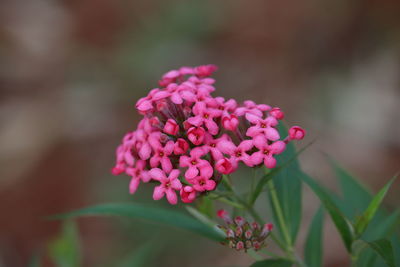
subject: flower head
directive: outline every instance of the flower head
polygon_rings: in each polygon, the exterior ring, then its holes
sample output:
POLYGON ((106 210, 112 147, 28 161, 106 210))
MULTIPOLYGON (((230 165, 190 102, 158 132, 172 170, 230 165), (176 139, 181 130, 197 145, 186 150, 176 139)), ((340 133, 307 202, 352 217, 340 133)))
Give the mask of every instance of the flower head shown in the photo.
MULTIPOLYGON (((287 143, 304 138, 305 131, 297 125, 289 129, 288 136, 283 139, 276 128, 285 115, 280 108, 247 100, 240 104, 235 100, 212 96, 215 80, 209 76, 218 68, 213 65, 203 65, 196 67, 183 67, 170 71, 163 75, 159 83, 159 87, 149 91, 148 95, 138 100, 135 107, 143 117, 138 124, 137 129, 126 134, 116 150, 116 162, 112 172, 115 176, 124 173, 132 178, 128 189, 133 195, 141 183, 154 182, 158 184, 154 190, 153 199, 158 200, 165 195, 170 204, 176 204, 178 200, 177 191, 183 203, 193 202, 196 198, 216 189, 223 175, 235 172, 241 163, 252 168, 263 164, 270 168, 276 167, 275 156, 283 152, 287 143)), ((259 228, 246 228, 228 230, 229 235, 241 232, 241 235, 248 236, 263 230, 259 228)), ((251 241, 242 239, 234 244, 236 249, 246 249, 251 241)), ((251 243, 254 248, 263 244, 256 240, 251 243)), ((237 227, 245 227, 238 222, 237 227)))

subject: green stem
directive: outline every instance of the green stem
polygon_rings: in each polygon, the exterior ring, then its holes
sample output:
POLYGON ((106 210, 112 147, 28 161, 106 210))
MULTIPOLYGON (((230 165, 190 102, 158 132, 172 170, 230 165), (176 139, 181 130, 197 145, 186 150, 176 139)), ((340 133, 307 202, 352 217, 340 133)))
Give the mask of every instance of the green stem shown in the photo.
POLYGON ((236 202, 232 201, 228 199, 223 196, 214 193, 210 193, 210 196, 214 198, 215 196, 215 200, 217 200, 221 202, 229 205, 236 208, 240 209, 244 209, 246 208, 242 205, 236 202))
POLYGON ((277 216, 278 222, 281 228, 283 235, 285 241, 289 249, 293 250, 292 247, 292 241, 287 227, 284 219, 282 210, 276 191, 273 181, 274 180, 270 180, 267 184, 271 198, 272 204, 274 207, 277 216))

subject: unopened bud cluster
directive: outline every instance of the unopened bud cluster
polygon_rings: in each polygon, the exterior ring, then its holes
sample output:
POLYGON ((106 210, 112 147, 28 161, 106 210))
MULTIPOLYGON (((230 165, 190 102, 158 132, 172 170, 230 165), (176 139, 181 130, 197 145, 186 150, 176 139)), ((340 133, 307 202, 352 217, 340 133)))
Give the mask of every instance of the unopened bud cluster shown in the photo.
POLYGON ((226 235, 226 242, 222 243, 227 245, 231 248, 238 250, 239 251, 243 249, 246 253, 248 249, 253 249, 257 251, 266 246, 265 241, 269 235, 273 228, 273 224, 269 223, 265 224, 262 228, 257 222, 250 223, 246 221, 243 217, 239 216, 232 219, 226 210, 219 210, 217 213, 218 217, 224 220, 225 225, 218 225, 218 227, 224 231, 226 235))

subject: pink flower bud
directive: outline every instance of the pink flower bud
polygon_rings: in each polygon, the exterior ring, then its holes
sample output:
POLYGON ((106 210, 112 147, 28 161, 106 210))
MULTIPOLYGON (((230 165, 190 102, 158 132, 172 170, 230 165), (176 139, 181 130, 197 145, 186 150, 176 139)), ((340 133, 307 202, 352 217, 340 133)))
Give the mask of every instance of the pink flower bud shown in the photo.
POLYGON ((230 238, 234 238, 235 236, 235 234, 233 230, 232 229, 228 229, 226 232, 227 237, 230 238))
POLYGON ((251 230, 247 230, 245 233, 245 235, 246 239, 250 239, 251 238, 253 233, 252 232, 251 230))
POLYGON ((244 249, 244 243, 241 241, 240 241, 236 244, 236 248, 238 251, 244 249))
POLYGON ((168 134, 173 135, 175 136, 179 131, 179 125, 172 119, 168 119, 164 126, 163 131, 168 134))
POLYGON ((252 243, 254 249, 257 251, 258 250, 261 248, 261 244, 259 242, 255 241, 253 241, 253 245, 252 243))
POLYGON ((181 189, 180 194, 182 202, 186 203, 190 203, 194 201, 196 197, 196 191, 192 188, 194 187, 189 186, 185 186, 181 189))
POLYGON ((223 117, 222 120, 222 124, 224 128, 231 131, 235 131, 237 128, 239 124, 239 120, 238 120, 237 116, 232 114, 233 115, 223 117))
POLYGON ((224 158, 219 160, 218 160, 215 166, 216 170, 223 174, 229 174, 235 171, 238 164, 233 161, 226 158, 224 158))
POLYGON ((253 222, 251 225, 252 229, 255 230, 259 229, 260 226, 259 225, 257 222, 253 222))
POLYGON ((235 217, 234 221, 236 224, 236 226, 237 224, 240 228, 243 224, 244 226, 245 220, 242 216, 238 216, 236 217, 235 217))
POLYGON ((266 224, 265 224, 262 231, 260 235, 261 237, 265 236, 270 232, 271 232, 273 228, 273 224, 272 223, 268 223, 266 224))
POLYGON ((236 227, 235 232, 236 237, 241 237, 243 233, 243 231, 242 227, 236 227))
POLYGON ((200 77, 205 77, 210 76, 213 72, 217 70, 217 67, 214 65, 210 64, 208 65, 204 65, 196 67, 195 70, 196 75, 200 77))
POLYGON ((191 127, 188 131, 188 139, 195 145, 199 145, 203 143, 204 138, 205 134, 205 130, 201 127, 191 127))
POLYGON ((217 211, 217 216, 225 221, 225 223, 230 224, 232 224, 232 220, 229 215, 229 213, 225 210, 221 209, 217 211))
POLYGON ((165 99, 161 99, 163 100, 157 101, 156 105, 156 109, 159 111, 161 111, 167 108, 168 106, 168 104, 166 100, 165 99))
POLYGON ((124 170, 123 166, 119 165, 116 165, 111 171, 113 175, 118 175, 124 172, 125 168, 124 170))
POLYGON ((289 138, 292 140, 299 140, 303 139, 306 133, 306 131, 300 127, 298 126, 294 126, 289 129, 289 138))
POLYGON ((174 154, 177 155, 181 155, 186 153, 186 152, 189 148, 189 144, 182 138, 178 138, 174 145, 174 154))
POLYGON ((284 118, 284 112, 282 111, 281 110, 279 107, 275 107, 273 108, 272 108, 270 112, 269 112, 271 116, 275 117, 276 119, 281 120, 284 118))

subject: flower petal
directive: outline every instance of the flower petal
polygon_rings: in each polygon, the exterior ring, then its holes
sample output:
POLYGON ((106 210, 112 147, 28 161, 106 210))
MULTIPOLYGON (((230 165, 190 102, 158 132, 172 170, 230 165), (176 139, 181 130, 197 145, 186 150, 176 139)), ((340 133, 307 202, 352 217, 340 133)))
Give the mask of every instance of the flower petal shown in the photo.
POLYGON ((186 171, 185 176, 185 178, 190 179, 192 179, 196 177, 199 173, 198 169, 196 167, 192 166, 186 171))
POLYGON ((136 191, 138 187, 140 182, 140 178, 138 177, 132 177, 132 178, 129 185, 129 190, 130 194, 134 194, 136 191))
POLYGON ((149 173, 150 177, 154 179, 155 180, 161 181, 167 179, 167 178, 164 171, 163 171, 159 168, 154 168, 149 171, 149 173))
POLYGON ((160 199, 164 196, 165 192, 165 188, 161 185, 154 187, 153 198, 154 200, 158 200, 160 199))
POLYGON ((169 203, 173 205, 177 204, 177 196, 176 192, 172 189, 167 189, 166 192, 166 196, 169 203))

